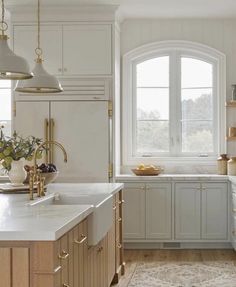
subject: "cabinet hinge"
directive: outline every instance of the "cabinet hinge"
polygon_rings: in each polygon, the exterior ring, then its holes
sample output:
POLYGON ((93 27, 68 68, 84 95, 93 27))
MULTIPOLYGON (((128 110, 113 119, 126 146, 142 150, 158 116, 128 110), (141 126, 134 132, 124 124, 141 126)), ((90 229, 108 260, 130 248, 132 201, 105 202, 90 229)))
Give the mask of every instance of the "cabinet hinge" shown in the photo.
POLYGON ((13 104, 13 116, 16 117, 16 101, 14 101, 13 104))
POLYGON ((109 165, 108 173, 108 177, 111 178, 113 177, 113 165, 111 162, 109 165))
POLYGON ((112 101, 109 101, 108 104, 108 116, 111 117, 113 116, 113 106, 112 101))

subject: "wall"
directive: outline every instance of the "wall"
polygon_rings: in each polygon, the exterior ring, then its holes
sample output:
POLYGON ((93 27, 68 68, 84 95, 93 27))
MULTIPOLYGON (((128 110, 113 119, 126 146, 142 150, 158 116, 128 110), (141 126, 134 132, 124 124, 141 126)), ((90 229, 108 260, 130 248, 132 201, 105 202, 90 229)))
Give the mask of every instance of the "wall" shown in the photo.
MULTIPOLYGON (((236 84, 236 38, 235 34, 236 28, 236 19, 214 19, 210 20, 206 19, 197 19, 193 20, 189 19, 177 19, 179 20, 167 19, 160 20, 154 19, 134 19, 130 20, 125 20, 121 26, 121 56, 133 49, 145 44, 158 41, 171 40, 184 40, 198 42, 214 48, 220 51, 226 55, 226 76, 227 80, 226 85, 227 85, 226 94, 228 100, 231 100, 231 84, 236 84)), ((227 126, 232 125, 236 126, 236 109, 228 108, 227 113, 227 126)), ((231 155, 236 155, 236 142, 229 142, 227 145, 227 152, 231 155)))

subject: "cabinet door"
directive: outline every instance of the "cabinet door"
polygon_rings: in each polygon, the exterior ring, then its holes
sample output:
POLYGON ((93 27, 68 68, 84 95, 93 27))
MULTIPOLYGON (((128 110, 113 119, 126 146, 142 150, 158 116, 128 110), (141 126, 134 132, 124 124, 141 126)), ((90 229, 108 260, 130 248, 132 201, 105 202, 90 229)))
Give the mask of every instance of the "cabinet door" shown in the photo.
MULTIPOLYGON (((62 74, 62 26, 52 25, 42 25, 41 30, 41 45, 43 52, 43 59, 46 60, 42 63, 47 71, 52 74, 62 74)), ((37 46, 37 27, 32 25, 22 26, 14 26, 14 51, 19 55, 27 59, 30 66, 32 70, 34 68, 36 55, 35 54, 35 49, 37 46)))
POLYGON ((77 25, 63 25, 63 52, 64 70, 64 74, 76 75, 105 74, 111 74, 111 26, 106 24, 102 25, 94 24, 81 24, 77 25))
POLYGON ((40 138, 44 138, 45 136, 45 119, 49 119, 49 103, 47 102, 16 102, 16 116, 14 120, 14 130, 22 136, 25 137, 32 135, 40 138))
POLYGON ((177 183, 175 186, 175 239, 200 239, 200 183, 177 183))
POLYGON ((228 235, 228 198, 227 183, 207 183, 202 185, 202 239, 227 239, 228 235))
POLYGON ((144 239, 145 237, 145 185, 137 184, 131 184, 131 183, 125 185, 124 194, 124 198, 125 202, 124 207, 124 239, 144 239))
POLYGON ((108 116, 108 106, 107 102, 81 102, 51 102, 51 117, 55 123, 53 136, 55 140, 63 144, 68 154, 68 163, 64 164, 62 153, 56 149, 54 153, 54 163, 58 166, 60 173, 59 180, 66 182, 108 182, 109 150, 109 139, 108 116))
POLYGON ((172 206, 171 199, 171 184, 167 183, 162 183, 158 184, 150 184, 146 185, 146 239, 171 239, 171 210, 172 206))

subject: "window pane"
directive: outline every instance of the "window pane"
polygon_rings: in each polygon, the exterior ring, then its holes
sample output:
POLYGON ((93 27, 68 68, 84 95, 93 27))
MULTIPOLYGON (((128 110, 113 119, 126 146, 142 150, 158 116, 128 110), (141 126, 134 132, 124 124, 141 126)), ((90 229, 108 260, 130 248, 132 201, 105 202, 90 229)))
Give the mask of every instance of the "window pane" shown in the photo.
POLYGON ((212 87, 213 83, 213 68, 212 64, 199 60, 191 58, 186 58, 182 57, 181 60, 181 64, 182 88, 206 87, 212 87))
POLYGON ((199 89, 183 89, 182 92, 182 119, 213 119, 213 108, 212 93, 212 89, 201 89, 197 88, 199 89))
POLYGON ((137 83, 137 87, 168 87, 169 85, 169 56, 163 56, 165 57, 160 57, 151 59, 143 62, 139 64, 137 64, 136 69, 137 73, 136 77, 137 83))
POLYGON ((169 90, 168 88, 162 89, 164 88, 137 88, 137 118, 140 119, 157 119, 168 120, 169 118, 169 90))
POLYGON ((212 153, 214 151, 213 144, 213 122, 211 121, 186 121, 182 122, 182 151, 185 152, 204 154, 212 153))
POLYGON ((10 136, 11 134, 11 92, 10 88, 6 89, 1 88, 2 86, 2 84, 6 86, 8 85, 4 82, 9 82, 10 84, 10 81, 3 81, 3 84, 1 80, 0 83, 0 124, 5 127, 4 128, 3 130, 4 134, 10 136))
POLYGON ((137 153, 141 154, 145 154, 161 152, 168 152, 169 150, 169 122, 167 121, 152 121, 149 120, 145 121, 138 121, 137 124, 137 153))

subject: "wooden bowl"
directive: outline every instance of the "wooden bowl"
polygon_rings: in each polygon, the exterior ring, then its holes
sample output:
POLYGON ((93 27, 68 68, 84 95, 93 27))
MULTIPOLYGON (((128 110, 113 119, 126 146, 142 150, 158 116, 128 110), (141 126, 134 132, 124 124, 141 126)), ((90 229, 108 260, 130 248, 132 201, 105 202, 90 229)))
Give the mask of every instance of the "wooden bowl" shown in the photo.
POLYGON ((139 169, 135 168, 137 169, 132 169, 133 173, 138 176, 156 176, 160 174, 163 170, 162 168, 150 169, 149 168, 141 170, 142 169, 139 169))

